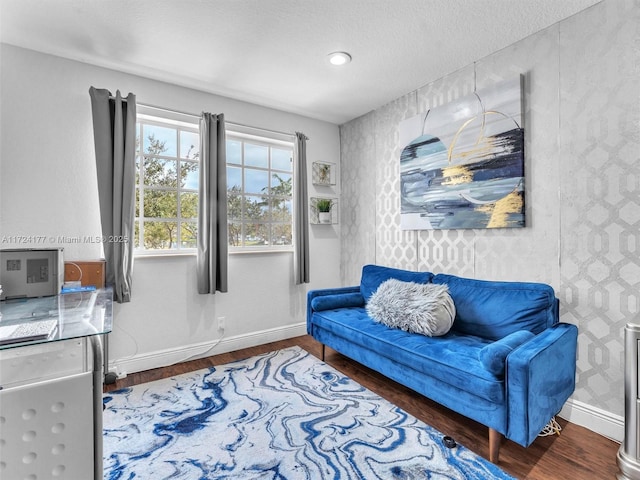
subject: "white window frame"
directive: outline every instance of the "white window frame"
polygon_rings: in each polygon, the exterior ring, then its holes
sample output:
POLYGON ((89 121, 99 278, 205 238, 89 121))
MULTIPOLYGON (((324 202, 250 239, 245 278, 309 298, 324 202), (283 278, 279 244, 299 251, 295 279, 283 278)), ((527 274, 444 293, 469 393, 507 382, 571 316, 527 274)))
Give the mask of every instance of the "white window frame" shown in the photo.
MULTIPOLYGON (((179 180, 177 187, 150 187, 144 185, 144 174, 142 161, 140 162, 136 187, 141 203, 135 219, 139 234, 139 246, 134 249, 135 257, 183 255, 194 255, 198 249, 181 247, 180 242, 180 230, 182 221, 197 222, 197 218, 181 218, 181 210, 180 206, 181 192, 199 193, 197 189, 181 188, 179 180), (143 209, 145 189, 175 191, 177 196, 177 217, 171 217, 161 218, 153 217, 145 218, 143 209), (177 222, 176 243, 175 248, 169 249, 144 249, 144 221, 166 221, 177 222)), ((291 175, 292 183, 291 197, 289 199, 291 206, 291 245, 265 245, 235 246, 229 245, 229 254, 281 252, 293 252, 295 239, 295 191, 297 187, 295 183, 295 173, 296 167, 294 141, 293 136, 256 128, 227 123, 226 138, 244 142, 272 147, 290 149, 292 161, 291 170, 286 172, 277 169, 267 168, 270 179, 272 173, 286 173, 291 175)), ((143 150, 144 140, 142 136, 141 123, 190 131, 199 135, 199 117, 196 116, 138 104, 137 109, 137 133, 140 137, 140 152, 135 153, 141 159, 145 154, 143 150)), ((160 155, 158 157, 177 161, 178 165, 185 160, 180 158, 180 145, 178 140, 176 157, 160 155)), ((271 220, 263 223, 271 225, 283 223, 271 220)), ((242 221, 244 233, 244 223, 256 223, 249 220, 242 221)), ((244 184, 239 195, 245 195, 244 184)), ((255 194, 259 192, 247 192, 247 194, 255 194)), ((230 165, 234 167, 239 167, 235 164, 230 165)), ((229 224, 233 219, 228 219, 229 224)))
POLYGON ((136 187, 140 200, 139 210, 136 211, 135 221, 138 228, 139 244, 134 249, 134 256, 160 256, 182 254, 192 255, 196 253, 196 248, 182 247, 180 243, 182 223, 186 222, 197 223, 197 218, 182 218, 181 213, 181 193, 193 193, 198 194, 198 188, 192 189, 180 186, 180 165, 185 162, 194 163, 181 157, 179 136, 176 141, 176 156, 158 155, 157 158, 177 161, 177 171, 178 181, 176 187, 149 186, 145 185, 143 162, 140 160, 147 154, 143 151, 144 141, 142 134, 142 124, 159 126, 176 129, 176 132, 183 131, 191 132, 199 135, 199 121, 198 117, 163 110, 145 106, 137 105, 137 117, 136 122, 137 134, 140 139, 140 151, 136 152, 138 160, 138 181, 136 187), (176 236, 176 243, 172 249, 144 249, 144 221, 165 222, 176 222, 177 227, 176 236), (177 217, 144 217, 144 209, 145 189, 148 190, 176 192, 177 204, 177 217))
MULTIPOLYGON (((268 171, 270 179, 273 173, 284 173, 291 175, 292 183, 291 195, 288 199, 291 205, 291 245, 247 245, 235 246, 229 245, 229 254, 242 253, 275 252, 294 252, 295 237, 295 208, 294 193, 296 188, 295 181, 295 172, 296 166, 294 145, 292 136, 250 127, 228 124, 226 130, 226 139, 272 147, 291 150, 291 170, 286 172, 276 169, 272 169, 270 162, 268 168, 246 167, 253 169, 268 171)), ((244 182, 244 175, 242 175, 243 181, 239 195, 254 195, 260 192, 246 192, 244 182)), ((253 221, 242 219, 241 223, 242 227, 241 239, 244 237, 244 224, 257 223, 253 221)), ((284 223, 271 220, 264 223, 270 226, 284 223)), ((227 166, 238 167, 238 164, 230 163, 227 155, 227 166)), ((241 168, 243 174, 245 168, 243 155, 241 168)), ((229 218, 229 224, 235 219, 229 218)))

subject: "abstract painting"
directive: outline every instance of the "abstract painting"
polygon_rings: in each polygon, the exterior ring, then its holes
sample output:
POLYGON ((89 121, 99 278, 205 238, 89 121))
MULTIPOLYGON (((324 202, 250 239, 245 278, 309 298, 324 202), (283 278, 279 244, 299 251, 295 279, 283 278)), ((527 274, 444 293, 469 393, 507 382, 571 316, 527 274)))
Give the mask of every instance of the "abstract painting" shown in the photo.
POLYGON ((522 120, 522 76, 488 87, 404 121, 399 126, 400 144, 403 148, 400 157, 401 199, 401 226, 403 230, 508 228, 525 227, 524 177, 524 130, 522 120))

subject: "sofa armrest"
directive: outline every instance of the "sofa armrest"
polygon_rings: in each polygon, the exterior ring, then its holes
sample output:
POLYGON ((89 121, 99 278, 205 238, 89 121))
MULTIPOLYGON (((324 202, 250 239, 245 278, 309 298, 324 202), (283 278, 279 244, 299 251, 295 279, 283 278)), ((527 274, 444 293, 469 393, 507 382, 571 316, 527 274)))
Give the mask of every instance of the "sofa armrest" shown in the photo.
POLYGON ((508 416, 506 437, 526 447, 530 445, 551 418, 558 413, 575 388, 577 335, 577 326, 565 323, 559 323, 542 332, 513 351, 507 358, 505 378, 508 416))
MULTIPOLYGON (((349 301, 346 297, 350 297, 354 294, 360 295, 360 286, 350 286, 348 287, 341 287, 326 289, 310 290, 307 294, 307 333, 312 335, 311 326, 311 318, 314 310, 312 306, 314 303, 318 306, 318 303, 328 303, 316 300, 321 298, 319 297, 328 297, 330 296, 335 297, 344 295, 346 302, 343 306, 349 306, 349 301)), ((339 298, 335 298, 336 301, 327 300, 333 304, 333 308, 339 308, 340 305, 339 298)), ((362 302, 364 305, 364 298, 362 302)))
POLYGON ((313 311, 319 311, 355 307, 363 307, 365 303, 363 296, 358 292, 354 292, 352 293, 343 293, 331 295, 318 296, 312 299, 311 306, 313 311))

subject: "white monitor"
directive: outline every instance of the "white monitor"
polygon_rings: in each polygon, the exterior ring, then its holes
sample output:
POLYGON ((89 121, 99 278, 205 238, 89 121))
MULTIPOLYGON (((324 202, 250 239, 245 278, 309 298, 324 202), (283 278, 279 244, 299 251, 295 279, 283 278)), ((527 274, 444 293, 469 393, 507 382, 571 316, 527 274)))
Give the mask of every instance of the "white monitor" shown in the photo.
POLYGON ((17 298, 26 298, 56 295, 60 293, 64 280, 63 249, 11 249, 9 250, 0 250, 0 284, 2 288, 0 295, 0 300, 7 300, 17 298))

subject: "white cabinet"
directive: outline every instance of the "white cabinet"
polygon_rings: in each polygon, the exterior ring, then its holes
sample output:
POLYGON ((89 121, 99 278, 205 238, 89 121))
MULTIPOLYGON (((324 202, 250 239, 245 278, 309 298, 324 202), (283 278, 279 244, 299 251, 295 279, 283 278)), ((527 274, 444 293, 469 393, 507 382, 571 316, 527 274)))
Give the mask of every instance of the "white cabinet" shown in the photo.
POLYGON ((93 376, 91 370, 87 369, 85 339, 79 339, 0 351, 0 381, 2 385, 0 392, 0 478, 15 479, 31 478, 92 479, 94 474, 93 409, 92 395, 93 389, 93 376))
POLYGON ((27 324, 37 318, 56 319, 57 327, 47 339, 29 341, 32 337, 4 338, 5 344, 0 345, 0 479, 37 479, 102 480, 102 420, 103 350, 100 337, 112 330, 112 292, 109 288, 96 291, 75 293, 46 297, 0 301, 0 318, 3 324, 9 326, 27 324))

